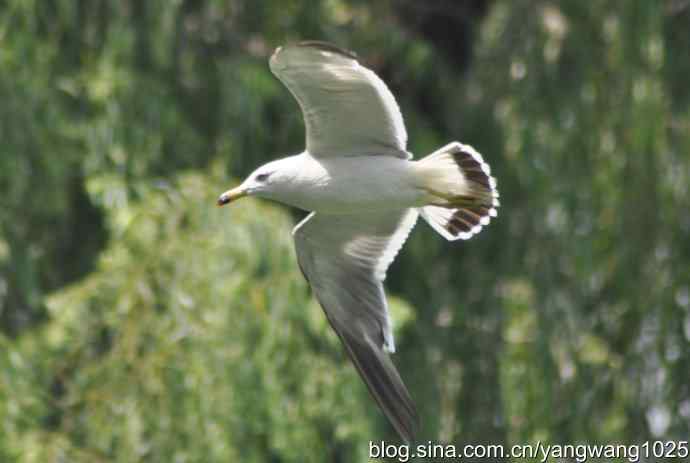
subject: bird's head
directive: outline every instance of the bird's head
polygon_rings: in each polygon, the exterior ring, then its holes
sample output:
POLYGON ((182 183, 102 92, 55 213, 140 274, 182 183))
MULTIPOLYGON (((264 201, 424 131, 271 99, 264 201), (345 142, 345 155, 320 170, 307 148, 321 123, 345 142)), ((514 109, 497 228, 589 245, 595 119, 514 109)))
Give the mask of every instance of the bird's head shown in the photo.
POLYGON ((228 204, 236 200, 246 196, 255 196, 272 199, 281 193, 286 185, 290 182, 295 172, 294 164, 287 162, 291 158, 287 158, 270 162, 258 168, 247 177, 240 185, 221 194, 218 199, 217 204, 221 206, 228 204))

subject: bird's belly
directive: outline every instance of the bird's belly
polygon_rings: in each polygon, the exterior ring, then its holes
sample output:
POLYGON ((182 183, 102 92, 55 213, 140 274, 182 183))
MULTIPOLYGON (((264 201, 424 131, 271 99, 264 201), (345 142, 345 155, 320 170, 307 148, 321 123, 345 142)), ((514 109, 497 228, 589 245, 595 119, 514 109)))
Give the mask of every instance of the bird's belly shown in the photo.
POLYGON ((375 158, 370 162, 357 161, 355 157, 324 165, 328 175, 324 177, 324 181, 315 183, 300 189, 299 194, 295 195, 293 205, 306 210, 327 213, 352 213, 370 211, 399 209, 422 206, 424 195, 415 185, 410 170, 411 162, 395 159, 375 158))

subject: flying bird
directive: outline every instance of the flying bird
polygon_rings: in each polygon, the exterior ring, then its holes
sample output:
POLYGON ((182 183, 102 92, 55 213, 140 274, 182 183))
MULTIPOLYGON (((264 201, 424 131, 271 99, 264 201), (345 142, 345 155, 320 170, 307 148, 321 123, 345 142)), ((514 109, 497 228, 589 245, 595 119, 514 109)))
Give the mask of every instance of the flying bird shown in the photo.
POLYGON ((497 213, 498 193, 488 165, 476 150, 457 141, 450 143, 418 161, 407 150, 407 133, 400 110, 391 92, 376 74, 359 63, 355 54, 324 42, 306 41, 277 48, 269 60, 270 71, 289 89, 301 108, 306 128, 306 148, 302 153, 267 163, 254 171, 238 186, 219 195, 218 205, 224 205, 246 196, 255 196, 280 202, 312 212, 292 230, 298 263, 314 294, 371 394, 397 433, 407 442, 412 442, 419 425, 418 413, 405 385, 388 354, 395 351, 392 325, 382 284, 388 268, 421 215, 431 227, 448 240, 467 239, 478 233, 497 213))

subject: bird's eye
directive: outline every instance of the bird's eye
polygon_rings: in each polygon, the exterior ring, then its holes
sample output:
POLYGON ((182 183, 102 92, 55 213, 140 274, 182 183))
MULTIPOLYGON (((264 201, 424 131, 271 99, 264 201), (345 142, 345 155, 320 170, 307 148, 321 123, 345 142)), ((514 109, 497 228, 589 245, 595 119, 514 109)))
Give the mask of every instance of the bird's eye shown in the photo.
POLYGON ((259 182, 263 182, 267 180, 270 174, 266 173, 262 173, 264 174, 259 174, 256 176, 256 180, 259 182))

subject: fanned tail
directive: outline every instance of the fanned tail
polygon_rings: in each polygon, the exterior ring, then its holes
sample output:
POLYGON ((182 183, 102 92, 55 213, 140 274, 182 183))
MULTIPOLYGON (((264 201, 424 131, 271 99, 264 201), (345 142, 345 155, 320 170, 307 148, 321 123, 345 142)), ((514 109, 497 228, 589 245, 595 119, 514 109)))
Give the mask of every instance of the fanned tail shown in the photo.
POLYGON ((419 161, 417 165, 421 186, 429 195, 429 205, 421 208, 421 215, 436 231, 449 240, 468 239, 480 232, 483 226, 488 225, 492 217, 496 217, 499 204, 496 181, 490 174, 490 168, 479 153, 470 146, 456 142, 452 142, 419 161))

